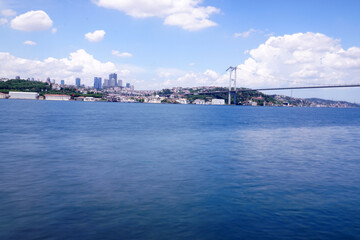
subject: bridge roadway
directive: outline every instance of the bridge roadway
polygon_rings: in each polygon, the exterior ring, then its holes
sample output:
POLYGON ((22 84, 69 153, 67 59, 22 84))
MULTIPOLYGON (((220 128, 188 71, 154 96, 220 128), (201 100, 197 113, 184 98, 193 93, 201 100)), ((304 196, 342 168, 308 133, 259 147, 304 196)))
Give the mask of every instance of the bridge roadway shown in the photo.
MULTIPOLYGON (((350 85, 331 85, 315 86, 311 86, 293 87, 287 87, 271 88, 267 88, 249 89, 239 89, 230 91, 232 93, 236 92, 255 91, 264 91, 279 90, 283 90, 302 89, 311 89, 330 88, 345 88, 356 87, 360 87, 360 84, 354 84, 350 85)), ((219 93, 229 93, 229 91, 215 91, 213 92, 202 92, 196 94, 198 95, 214 94, 219 93)), ((194 94, 184 94, 187 95, 196 95, 194 94)))

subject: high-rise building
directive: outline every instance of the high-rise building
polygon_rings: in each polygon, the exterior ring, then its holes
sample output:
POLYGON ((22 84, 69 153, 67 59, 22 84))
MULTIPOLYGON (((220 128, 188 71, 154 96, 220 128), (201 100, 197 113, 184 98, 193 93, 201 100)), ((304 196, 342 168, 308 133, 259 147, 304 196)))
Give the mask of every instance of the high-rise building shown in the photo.
POLYGON ((118 86, 122 88, 122 80, 118 80, 118 86))
POLYGON ((130 83, 126 83, 126 88, 130 88, 130 83))
POLYGON ((110 78, 112 79, 109 79, 109 87, 115 87, 116 85, 115 79, 114 78, 110 78))
POLYGON ((109 74, 109 80, 110 86, 118 86, 117 78, 117 74, 116 73, 113 73, 109 74))
POLYGON ((100 89, 102 88, 102 78, 100 77, 94 77, 94 88, 99 90, 100 89))
POLYGON ((104 79, 103 87, 105 87, 103 88, 109 87, 109 80, 108 79, 104 79))
POLYGON ((20 76, 16 76, 15 78, 16 80, 20 80, 20 76))
POLYGON ((80 78, 76 78, 76 86, 80 87, 81 85, 81 79, 80 78))
POLYGON ((63 80, 61 80, 61 85, 64 86, 65 85, 65 81, 63 80))

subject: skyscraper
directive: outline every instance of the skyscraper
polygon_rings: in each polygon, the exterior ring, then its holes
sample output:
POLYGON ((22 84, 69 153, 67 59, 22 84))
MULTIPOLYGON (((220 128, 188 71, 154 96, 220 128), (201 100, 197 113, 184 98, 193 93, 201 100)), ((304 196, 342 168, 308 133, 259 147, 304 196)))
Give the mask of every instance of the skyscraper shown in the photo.
POLYGON ((116 85, 115 79, 114 78, 110 78, 112 79, 109 79, 109 87, 115 87, 116 85))
POLYGON ((94 88, 99 90, 100 89, 102 88, 102 78, 100 77, 94 77, 94 88))
POLYGON ((65 81, 63 80, 61 80, 61 85, 64 86, 65 85, 65 81))
POLYGON ((103 88, 105 88, 109 87, 109 80, 108 79, 104 79, 103 88))
POLYGON ((115 73, 111 73, 109 76, 109 80, 110 86, 118 86, 117 78, 117 74, 115 73))
POLYGON ((76 86, 80 87, 81 83, 81 79, 80 78, 76 78, 76 86))
POLYGON ((126 88, 130 88, 130 83, 126 83, 126 88))
POLYGON ((122 80, 118 80, 118 86, 122 88, 122 80))

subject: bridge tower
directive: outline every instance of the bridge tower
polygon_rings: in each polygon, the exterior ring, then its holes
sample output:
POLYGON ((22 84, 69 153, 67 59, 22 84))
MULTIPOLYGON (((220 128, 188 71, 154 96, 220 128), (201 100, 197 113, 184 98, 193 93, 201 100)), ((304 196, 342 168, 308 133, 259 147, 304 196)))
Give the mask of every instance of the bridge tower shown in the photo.
POLYGON ((231 105, 231 95, 234 94, 234 104, 236 105, 237 88, 236 87, 236 73, 237 67, 233 67, 231 66, 225 71, 229 71, 229 91, 228 104, 231 105))

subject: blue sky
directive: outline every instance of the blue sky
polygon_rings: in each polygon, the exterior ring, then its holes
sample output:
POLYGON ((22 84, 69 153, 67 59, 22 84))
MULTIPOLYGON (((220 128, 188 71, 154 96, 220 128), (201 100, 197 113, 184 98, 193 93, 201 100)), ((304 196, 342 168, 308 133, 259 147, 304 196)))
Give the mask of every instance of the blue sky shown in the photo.
MULTIPOLYGON (((168 0, 157 1, 151 0, 76 0, 52 0, 12 1, 0 0, 0 77, 12 77, 19 75, 24 78, 31 77, 42 80, 49 76, 59 82, 62 78, 69 84, 74 84, 75 77, 81 77, 84 84, 92 85, 94 75, 106 78, 112 71, 117 72, 124 81, 133 83, 136 89, 159 89, 167 87, 212 85, 227 86, 227 76, 224 71, 230 66, 239 66, 239 86, 252 87, 268 87, 328 84, 347 84, 360 83, 358 77, 360 65, 360 18, 358 12, 360 8, 360 1, 347 0, 343 1, 282 1, 180 0, 176 1, 168 0), (91 41, 84 36, 97 30, 101 30, 106 34, 96 33, 91 41)), ((360 102, 360 89, 336 90, 293 91, 293 97, 320 97, 360 102)), ((277 92, 282 95, 290 92, 277 92)))

